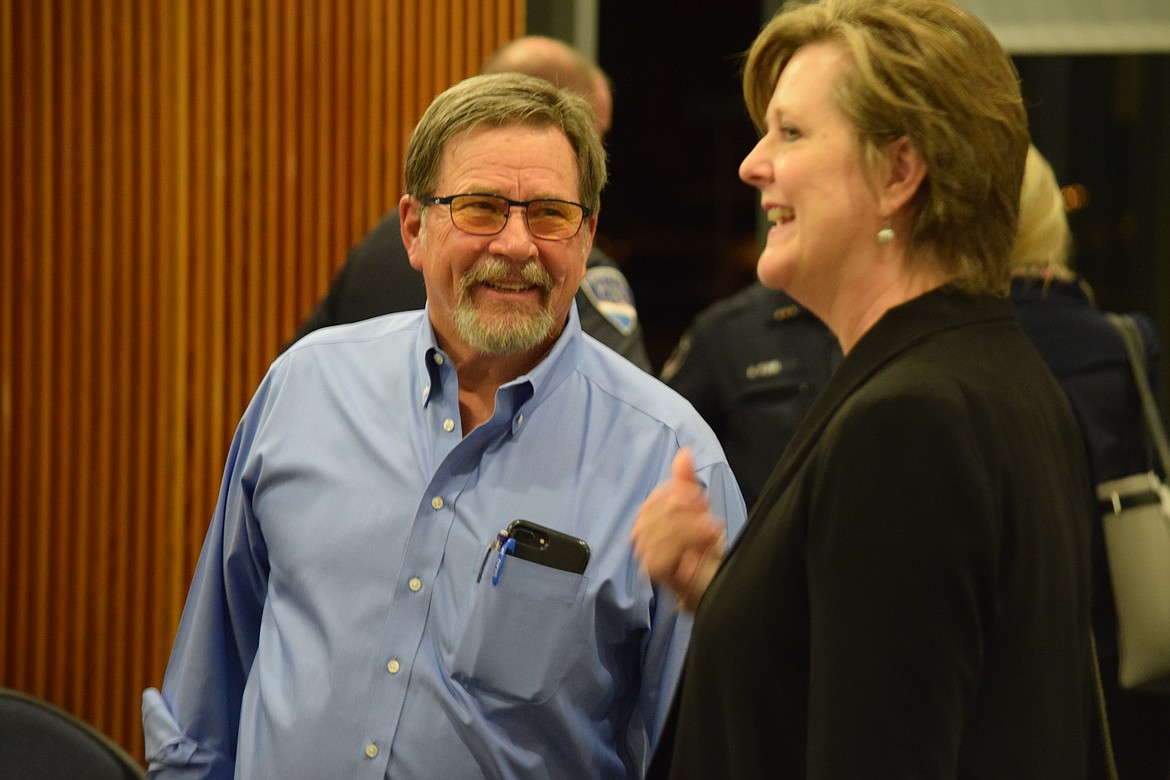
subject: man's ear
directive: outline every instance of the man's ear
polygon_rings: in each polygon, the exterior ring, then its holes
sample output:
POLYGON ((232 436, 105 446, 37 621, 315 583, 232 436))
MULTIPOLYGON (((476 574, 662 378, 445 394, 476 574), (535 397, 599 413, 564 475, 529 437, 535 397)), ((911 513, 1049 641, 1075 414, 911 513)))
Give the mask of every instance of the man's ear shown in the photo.
POLYGON ((885 145, 883 152, 885 161, 878 184, 879 205, 881 214, 892 215, 912 200, 924 181, 928 172, 925 161, 917 149, 907 136, 903 136, 885 145))
POLYGON ((587 269, 585 267, 592 248, 593 243, 596 237, 598 219, 596 215, 587 218, 581 229, 586 232, 583 242, 584 246, 581 276, 578 282, 584 279, 584 276, 587 269))
POLYGON ((585 224, 584 226, 587 231, 587 242, 590 249, 595 238, 598 224, 598 219, 597 215, 592 215, 585 220, 585 224))
POLYGON ((421 234, 423 213, 421 204, 410 195, 404 195, 399 201, 400 223, 401 235, 411 266, 418 271, 422 270, 421 234))

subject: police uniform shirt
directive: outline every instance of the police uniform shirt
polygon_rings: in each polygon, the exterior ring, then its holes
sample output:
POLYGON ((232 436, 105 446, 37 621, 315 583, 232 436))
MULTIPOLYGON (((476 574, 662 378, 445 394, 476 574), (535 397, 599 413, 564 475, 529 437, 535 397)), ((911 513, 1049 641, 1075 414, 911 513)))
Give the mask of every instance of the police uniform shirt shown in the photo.
POLYGON ((756 282, 743 290, 710 306, 696 317, 663 368, 661 379, 689 400, 718 435, 749 507, 753 504, 792 435, 843 356, 835 338, 818 319, 782 292, 771 290, 756 282))

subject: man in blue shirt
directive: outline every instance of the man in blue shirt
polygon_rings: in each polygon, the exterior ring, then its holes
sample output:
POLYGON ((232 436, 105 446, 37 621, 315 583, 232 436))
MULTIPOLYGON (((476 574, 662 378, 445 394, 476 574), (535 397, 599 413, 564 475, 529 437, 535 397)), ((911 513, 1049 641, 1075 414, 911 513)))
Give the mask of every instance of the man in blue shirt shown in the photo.
POLYGON ((143 694, 147 750, 153 777, 296 778, 641 777, 668 706, 691 629, 667 591, 653 587, 634 559, 627 539, 637 510, 682 448, 690 450, 711 511, 727 519, 729 537, 741 529, 746 510, 716 437, 682 398, 581 331, 574 299, 596 227, 600 193, 606 178, 604 152, 585 100, 528 75, 504 74, 469 78, 436 98, 411 137, 400 209, 403 240, 427 287, 427 309, 317 330, 276 359, 237 428, 217 505, 161 689, 143 694), (592 552, 582 574, 515 548, 524 540, 501 533, 521 518, 585 542, 592 552))

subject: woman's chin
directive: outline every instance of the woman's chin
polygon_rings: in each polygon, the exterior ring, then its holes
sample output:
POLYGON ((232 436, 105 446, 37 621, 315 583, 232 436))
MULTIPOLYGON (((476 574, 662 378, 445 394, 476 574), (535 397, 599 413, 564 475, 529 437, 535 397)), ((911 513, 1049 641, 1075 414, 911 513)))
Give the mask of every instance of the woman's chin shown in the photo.
POLYGON ((792 277, 792 264, 790 260, 781 257, 765 248, 757 263, 757 277, 764 286, 776 290, 785 290, 792 277))

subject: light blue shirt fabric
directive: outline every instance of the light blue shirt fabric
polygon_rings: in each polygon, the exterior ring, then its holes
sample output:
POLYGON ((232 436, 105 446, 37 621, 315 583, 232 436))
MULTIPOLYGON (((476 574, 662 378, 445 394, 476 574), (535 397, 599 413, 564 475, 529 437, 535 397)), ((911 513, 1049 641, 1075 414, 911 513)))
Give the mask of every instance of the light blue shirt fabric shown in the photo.
POLYGON ((171 778, 640 778, 670 702, 692 626, 665 589, 654 589, 632 555, 628 537, 637 510, 652 488, 667 477, 675 452, 690 445, 715 513, 727 519, 731 537, 741 530, 746 508, 716 438, 690 405, 665 386, 581 332, 575 307, 555 348, 533 371, 498 389, 492 420, 462 437, 455 372, 422 312, 395 314, 311 333, 274 362, 239 425, 162 688, 144 692, 143 716, 152 776, 171 778), (488 542, 518 517, 585 539, 593 554, 583 576, 509 557, 494 586, 491 560, 477 583, 488 542))

